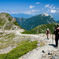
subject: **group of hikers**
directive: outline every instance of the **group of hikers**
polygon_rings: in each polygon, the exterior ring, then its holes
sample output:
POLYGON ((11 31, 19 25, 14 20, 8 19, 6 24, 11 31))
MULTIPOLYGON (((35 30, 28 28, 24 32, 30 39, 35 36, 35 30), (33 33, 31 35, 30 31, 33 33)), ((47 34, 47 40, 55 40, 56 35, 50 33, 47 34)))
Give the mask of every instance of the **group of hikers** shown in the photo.
MULTIPOLYGON (((59 25, 55 25, 54 33, 53 33, 55 36, 55 45, 56 43, 55 47, 58 47, 58 43, 59 35, 59 25)), ((50 30, 48 28, 46 31, 47 39, 49 39, 50 30)))

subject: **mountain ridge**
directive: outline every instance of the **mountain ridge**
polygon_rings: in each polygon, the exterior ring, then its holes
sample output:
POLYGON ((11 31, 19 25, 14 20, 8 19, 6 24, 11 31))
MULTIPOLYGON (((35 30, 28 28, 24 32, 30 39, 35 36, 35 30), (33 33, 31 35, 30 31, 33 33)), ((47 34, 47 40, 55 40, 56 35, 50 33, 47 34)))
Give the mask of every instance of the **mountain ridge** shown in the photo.
POLYGON ((34 16, 30 18, 24 19, 26 18, 22 19, 16 19, 19 25, 21 25, 24 29, 29 30, 30 30, 34 28, 39 25, 44 24, 50 24, 55 22, 54 18, 51 16, 47 14, 41 14, 34 16), (49 16, 46 16, 47 15, 49 16), (20 22, 21 21, 23 22, 20 22))
POLYGON ((0 29, 7 30, 13 29, 12 30, 17 28, 15 27, 20 28, 21 28, 20 24, 19 26, 15 18, 11 17, 10 14, 6 13, 0 13, 0 29))

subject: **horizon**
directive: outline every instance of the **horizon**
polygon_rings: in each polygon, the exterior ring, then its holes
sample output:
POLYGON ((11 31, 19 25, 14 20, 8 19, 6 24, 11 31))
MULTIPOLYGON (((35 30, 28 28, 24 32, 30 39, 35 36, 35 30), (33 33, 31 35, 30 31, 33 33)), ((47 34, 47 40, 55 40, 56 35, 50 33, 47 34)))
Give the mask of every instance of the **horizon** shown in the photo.
MULTIPOLYGON (((45 0, 40 0, 42 1, 36 0, 32 1, 34 0, 27 1, 29 0, 21 0, 23 1, 19 0, 0 0, 0 13, 3 12, 11 14, 20 14, 18 13, 22 14, 20 13, 25 14, 32 15, 36 15, 44 13, 48 13, 50 16, 50 14, 55 16, 56 14, 56 18, 59 17, 58 14, 59 16, 59 1, 57 0, 58 1, 54 0, 55 1, 51 0, 52 1, 48 0, 47 1, 45 0)), ((58 20, 57 18, 56 20, 58 20)))

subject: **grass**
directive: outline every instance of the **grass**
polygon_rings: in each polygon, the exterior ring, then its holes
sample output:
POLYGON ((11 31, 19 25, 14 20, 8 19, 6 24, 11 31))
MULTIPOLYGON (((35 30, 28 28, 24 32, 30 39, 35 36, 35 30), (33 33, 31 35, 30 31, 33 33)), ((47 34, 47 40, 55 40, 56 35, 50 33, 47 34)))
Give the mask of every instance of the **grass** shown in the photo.
POLYGON ((17 22, 16 20, 15 22, 12 22, 17 26, 19 26, 22 30, 22 28, 17 22))
POLYGON ((13 49, 13 50, 6 54, 2 54, 0 55, 0 59, 17 59, 28 52, 37 47, 37 41, 32 41, 34 42, 25 42, 27 43, 23 42, 23 44, 21 44, 17 47, 13 49))
POLYGON ((13 39, 15 36, 15 34, 11 33, 7 34, 5 34, 5 35, 0 37, 0 49, 2 49, 15 44, 15 41, 13 39))
POLYGON ((7 34, 1 37, 0 38, 3 38, 8 41, 8 38, 9 40, 14 38, 15 36, 16 35, 12 33, 8 33, 10 34, 7 34))
POLYGON ((40 45, 40 47, 44 46, 45 44, 43 41, 40 45))
POLYGON ((6 30, 10 30, 12 28, 13 22, 8 22, 10 23, 7 23, 4 29, 6 30))
POLYGON ((54 31, 55 23, 51 23, 53 24, 44 24, 40 25, 29 31, 25 30, 25 31, 21 33, 23 34, 35 34, 46 33, 47 28, 51 29, 50 30, 51 35, 54 31))
POLYGON ((6 20, 4 18, 0 18, 0 26, 3 26, 5 24, 6 20))

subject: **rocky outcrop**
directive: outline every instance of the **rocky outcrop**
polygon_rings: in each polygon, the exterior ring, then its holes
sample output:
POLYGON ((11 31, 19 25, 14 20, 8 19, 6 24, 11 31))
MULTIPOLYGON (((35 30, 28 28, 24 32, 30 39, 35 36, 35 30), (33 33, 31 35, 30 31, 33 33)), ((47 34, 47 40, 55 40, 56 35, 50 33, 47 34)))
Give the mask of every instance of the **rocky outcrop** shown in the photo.
POLYGON ((5 30, 10 30, 21 29, 19 24, 18 26, 18 23, 17 23, 15 18, 11 17, 8 13, 0 13, 0 29, 5 30))

